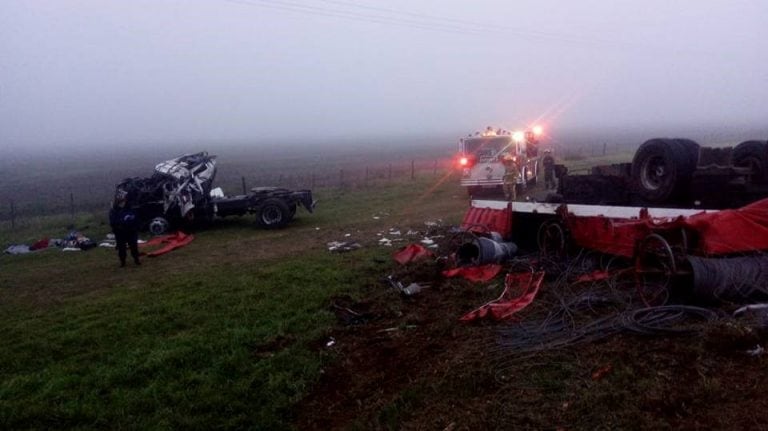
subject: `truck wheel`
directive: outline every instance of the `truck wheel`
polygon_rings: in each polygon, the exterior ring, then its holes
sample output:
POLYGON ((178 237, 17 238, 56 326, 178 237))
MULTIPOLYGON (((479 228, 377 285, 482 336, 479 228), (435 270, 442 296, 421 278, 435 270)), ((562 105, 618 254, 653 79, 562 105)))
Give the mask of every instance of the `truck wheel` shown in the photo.
POLYGON ((697 142, 689 139, 683 139, 679 138, 674 140, 683 150, 688 160, 688 165, 687 169, 690 169, 692 173, 697 167, 699 158, 700 146, 697 142))
POLYGON ((257 212, 257 224, 261 227, 268 229, 275 229, 283 227, 287 224, 290 219, 290 212, 287 204, 282 200, 275 198, 269 198, 259 205, 257 212))
POLYGON ((692 158, 679 142, 669 139, 652 139, 642 144, 635 154, 631 167, 632 179, 640 196, 651 203, 662 203, 680 194, 687 187, 695 167, 691 162, 692 158))
POLYGON ((170 225, 167 219, 163 217, 155 217, 149 222, 148 229, 151 234, 157 236, 166 234, 170 230, 170 225))
POLYGON ((753 184, 765 184, 768 180, 768 172, 765 171, 768 169, 768 141, 762 141, 752 140, 740 143, 734 149, 732 155, 733 165, 739 167, 748 167, 752 169, 752 174, 750 180, 753 184))

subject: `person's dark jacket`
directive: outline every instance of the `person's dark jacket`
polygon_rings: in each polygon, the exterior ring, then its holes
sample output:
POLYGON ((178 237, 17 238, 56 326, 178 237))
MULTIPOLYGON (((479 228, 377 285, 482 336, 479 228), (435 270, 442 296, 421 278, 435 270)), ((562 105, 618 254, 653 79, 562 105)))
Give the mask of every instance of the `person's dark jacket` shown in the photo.
POLYGON ((138 221, 135 212, 129 208, 118 208, 120 207, 110 209, 109 218, 110 225, 114 233, 121 232, 136 232, 138 229, 138 221))

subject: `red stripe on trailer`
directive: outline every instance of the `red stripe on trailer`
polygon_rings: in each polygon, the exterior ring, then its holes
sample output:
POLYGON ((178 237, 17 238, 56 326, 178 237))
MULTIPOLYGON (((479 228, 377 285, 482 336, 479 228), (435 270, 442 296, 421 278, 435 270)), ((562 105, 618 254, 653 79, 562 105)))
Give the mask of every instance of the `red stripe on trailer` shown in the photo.
POLYGON ((504 238, 508 238, 511 235, 512 221, 511 211, 508 204, 505 209, 499 209, 483 207, 471 207, 465 215, 461 225, 462 229, 478 233, 497 232, 504 238))

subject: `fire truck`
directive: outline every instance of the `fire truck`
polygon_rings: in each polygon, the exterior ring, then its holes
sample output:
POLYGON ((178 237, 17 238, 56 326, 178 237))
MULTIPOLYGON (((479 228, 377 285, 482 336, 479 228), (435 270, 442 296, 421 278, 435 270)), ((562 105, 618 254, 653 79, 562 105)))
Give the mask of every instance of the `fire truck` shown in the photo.
POLYGON ((506 170, 503 162, 505 158, 511 156, 518 167, 519 174, 516 182, 519 194, 524 192, 527 186, 536 184, 539 166, 539 140, 543 132, 539 125, 526 130, 511 131, 488 126, 484 131, 469 135, 459 140, 459 148, 458 165, 462 172, 461 185, 466 187, 470 196, 480 196, 503 195, 503 180, 506 170))

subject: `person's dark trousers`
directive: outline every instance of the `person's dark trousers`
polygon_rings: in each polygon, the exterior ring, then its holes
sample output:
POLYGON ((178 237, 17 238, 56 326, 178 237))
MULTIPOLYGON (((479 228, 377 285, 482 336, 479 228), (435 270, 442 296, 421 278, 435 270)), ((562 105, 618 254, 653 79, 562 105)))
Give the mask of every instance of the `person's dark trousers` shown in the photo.
POLYGON ((140 264, 138 248, 138 232, 122 232, 116 231, 115 234, 116 246, 121 266, 125 265, 127 252, 126 248, 130 248, 131 255, 134 261, 137 265, 140 264))

